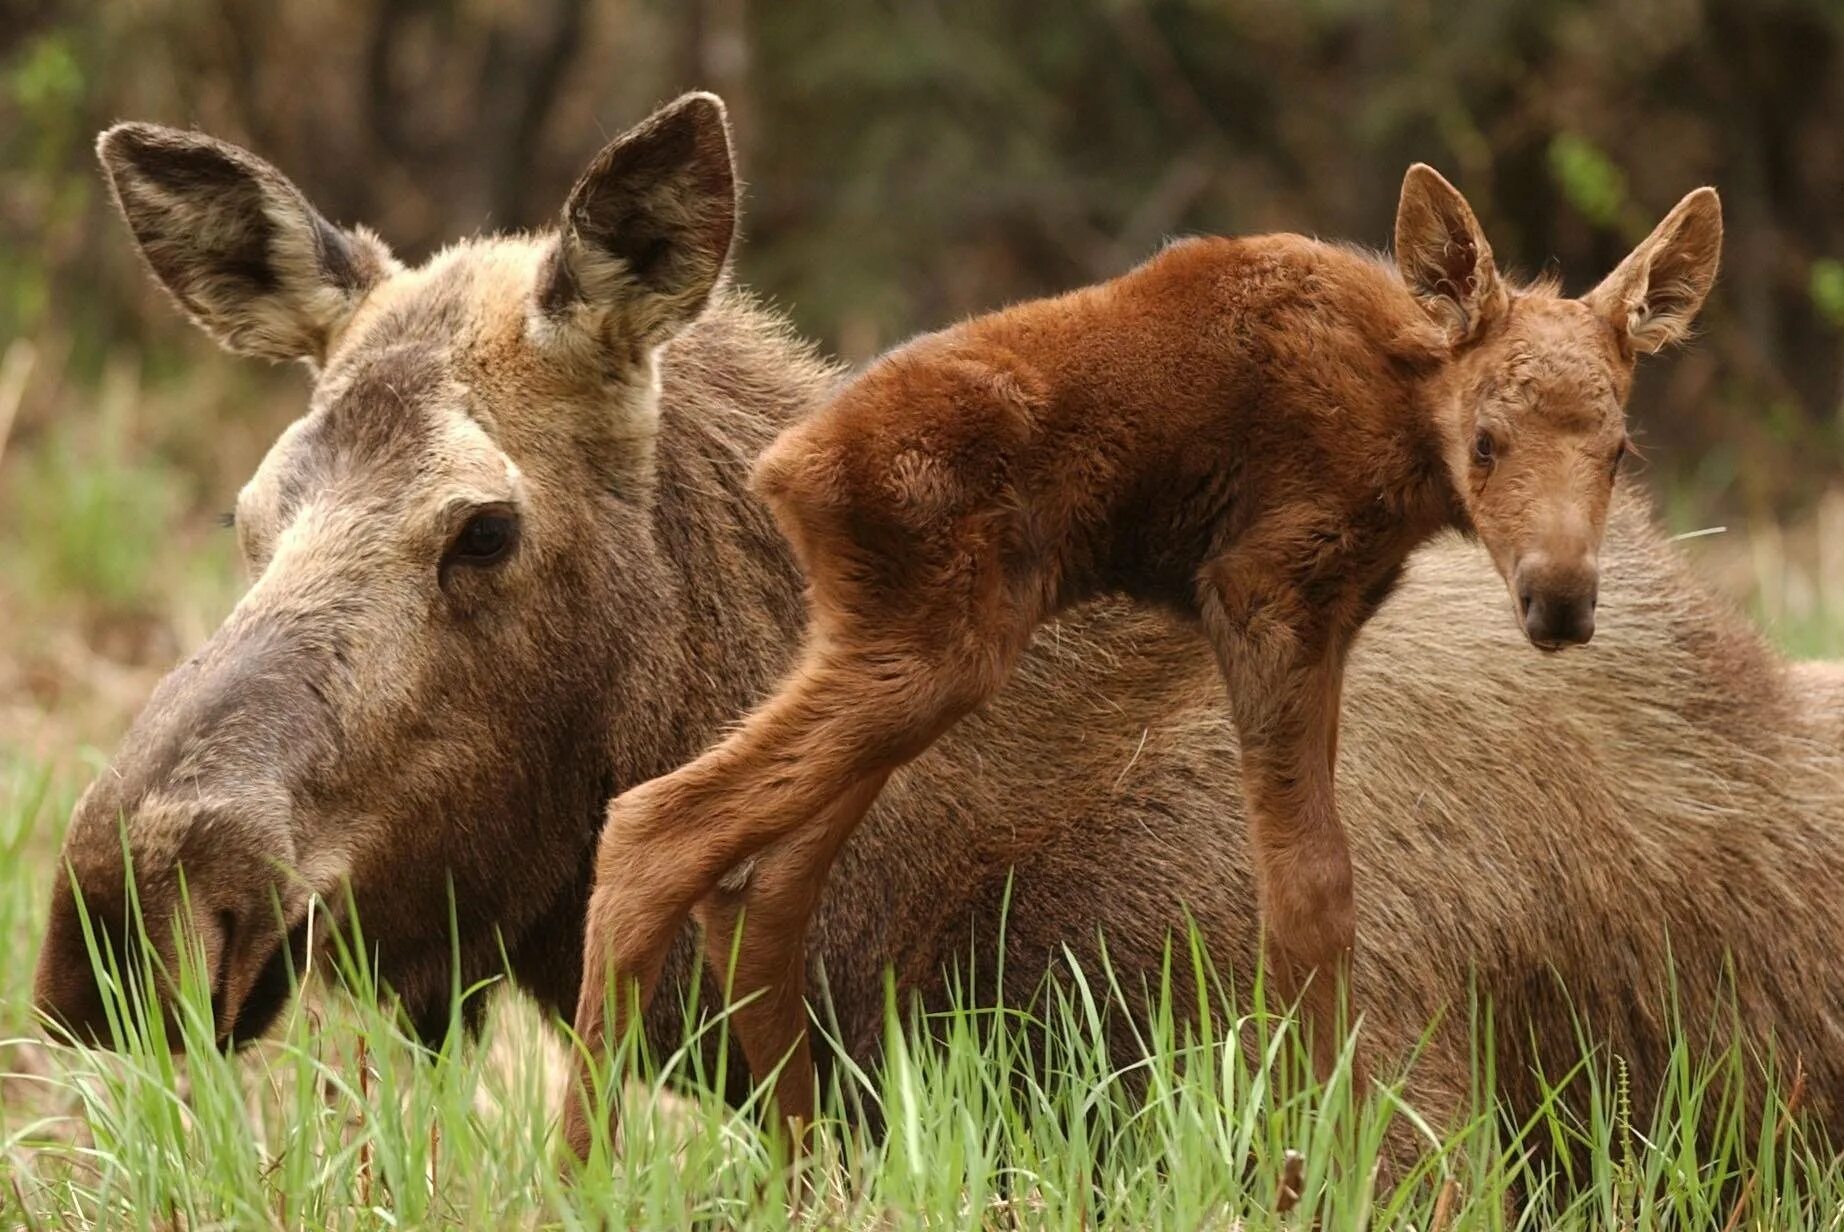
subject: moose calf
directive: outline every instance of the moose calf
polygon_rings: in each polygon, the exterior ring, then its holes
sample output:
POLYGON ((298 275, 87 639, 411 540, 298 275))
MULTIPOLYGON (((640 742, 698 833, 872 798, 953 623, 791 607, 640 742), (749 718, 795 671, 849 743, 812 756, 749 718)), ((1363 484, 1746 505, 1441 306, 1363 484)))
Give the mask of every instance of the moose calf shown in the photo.
MULTIPOLYGON (((1115 281, 973 319, 892 351, 770 446, 754 476, 809 580, 811 621, 802 660, 777 693, 697 760, 615 798, 600 843, 576 1027, 591 1059, 600 1054, 636 992, 644 1005, 685 913, 696 910, 709 957, 724 969, 735 945, 733 1028, 756 1075, 786 1060, 775 1095, 789 1121, 810 1120, 813 1094, 803 997, 804 935, 830 864, 890 774, 1000 689, 1037 627, 1078 601, 1117 592, 1191 618, 1217 655, 1242 748, 1242 773, 1270 975, 1282 997, 1299 1001, 1322 1072, 1335 1054, 1337 997, 1355 945, 1352 868, 1332 795, 1341 679, 1352 638, 1391 590, 1411 550, 1445 527, 1475 535, 1489 550, 1530 641, 1547 651, 1588 640, 1594 630, 1598 548, 1626 439, 1623 408, 1635 359, 1684 335, 1716 275, 1722 224, 1714 190, 1691 192, 1599 287, 1580 300, 1506 282, 1466 200, 1430 167, 1407 172, 1395 228, 1395 268, 1360 251, 1292 235, 1183 240, 1115 281), (753 856, 742 891, 711 897, 720 879, 753 856), (624 981, 605 1022, 610 969, 624 981)), ((569 1100, 565 1134, 580 1154, 591 1137, 583 1099, 569 1100)))

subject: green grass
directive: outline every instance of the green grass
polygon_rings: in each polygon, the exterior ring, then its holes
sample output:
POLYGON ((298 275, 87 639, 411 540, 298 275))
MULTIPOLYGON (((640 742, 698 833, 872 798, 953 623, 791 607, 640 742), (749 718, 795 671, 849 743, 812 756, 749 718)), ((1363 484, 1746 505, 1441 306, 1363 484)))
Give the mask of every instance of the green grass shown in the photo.
MULTIPOLYGON (((1197 1032, 1166 1002, 1145 1027, 1146 1060, 1119 1073, 1100 1044, 1102 1018, 1121 996, 1104 969, 1052 990, 1034 1012, 1032 1033, 1020 1015, 967 1005, 919 1024, 891 1007, 883 1066, 834 1078, 819 1150, 802 1165, 808 1194, 796 1208, 783 1145, 761 1130, 755 1104, 730 1109, 706 1092, 695 1051, 655 1059, 647 1080, 616 1084, 627 1145, 562 1179, 553 1130, 563 1055, 528 1008, 492 985, 455 993, 495 998, 484 1037, 431 1050, 412 1042, 374 988, 362 944, 341 933, 270 1040, 233 1059, 211 1049, 209 994, 193 963, 182 963, 176 1029, 187 1059, 174 1060, 168 1027, 126 991, 117 1004, 122 1054, 43 1044, 26 1008, 32 940, 43 908, 48 862, 21 853, 48 850, 71 803, 71 777, 15 762, 0 797, 0 1038, 0 1226, 171 1228, 635 1227, 1220 1228, 1419 1228, 1507 1228, 1724 1228, 1833 1228, 1844 1203, 1844 1164, 1803 1137, 1777 1097, 1750 1123, 1735 1096, 1754 1071, 1734 1052, 1700 1060, 1676 1045, 1657 1112, 1635 1124, 1618 1067, 1599 1057, 1562 1076, 1540 1114, 1516 1125, 1482 1094, 1459 1125, 1430 1126, 1389 1089, 1354 1103, 1344 1066, 1323 1087, 1304 1082, 1296 1039, 1261 1010, 1259 988, 1243 1007, 1218 986, 1201 955, 1181 953, 1217 992, 1226 1028, 1197 1032), (1289 1152, 1297 1152, 1300 1199, 1291 1214, 1278 1214, 1289 1152), (888 1131, 876 1137, 853 1128, 856 1108, 875 1107, 888 1131), (1412 1167, 1397 1164, 1403 1142, 1420 1152, 1412 1167), (1562 1170, 1537 1165, 1560 1152, 1570 1163, 1562 1170)), ((115 988, 149 987, 152 973, 94 956, 115 988)), ((1491 1030, 1474 1029, 1478 1089, 1492 1087, 1491 1030)))
POLYGON ((187 479, 170 464, 124 461, 124 445, 90 429, 57 426, 36 446, 31 464, 12 467, 0 492, 0 517, 5 517, 6 586, 25 599, 79 607, 89 614, 106 618, 148 612, 177 603, 228 608, 236 575, 234 535, 198 526, 187 508, 187 479), (174 526, 187 526, 187 533, 175 536, 174 526))

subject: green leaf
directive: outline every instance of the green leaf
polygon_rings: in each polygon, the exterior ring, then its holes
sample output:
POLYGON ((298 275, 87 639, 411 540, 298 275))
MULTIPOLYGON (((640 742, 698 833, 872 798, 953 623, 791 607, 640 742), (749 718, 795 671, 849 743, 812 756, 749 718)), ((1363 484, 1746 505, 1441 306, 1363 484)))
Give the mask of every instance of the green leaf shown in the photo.
POLYGON ((1823 317, 1834 326, 1844 329, 1844 262, 1834 258, 1821 258, 1813 263, 1810 274, 1809 289, 1813 303, 1823 317))
POLYGON ((1617 222, 1627 202, 1627 189, 1624 174, 1599 147, 1586 137, 1572 133, 1560 133, 1552 141, 1548 151, 1551 174, 1571 204, 1591 221, 1600 226, 1611 226, 1617 222))

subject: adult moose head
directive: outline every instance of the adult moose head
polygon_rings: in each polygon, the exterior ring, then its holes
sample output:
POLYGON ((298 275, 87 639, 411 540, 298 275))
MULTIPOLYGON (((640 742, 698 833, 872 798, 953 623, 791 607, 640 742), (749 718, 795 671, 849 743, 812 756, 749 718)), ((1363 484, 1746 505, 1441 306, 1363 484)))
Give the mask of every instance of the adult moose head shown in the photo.
POLYGON ((310 897, 340 905, 346 884, 412 1017, 433 1032, 446 1017, 450 885, 462 918, 462 965, 474 977, 499 969, 501 940, 537 985, 571 1003, 589 844, 611 792, 677 762, 776 665, 765 643, 801 618, 765 516, 740 505, 697 519, 681 513, 683 495, 735 482, 720 464, 748 442, 729 433, 739 398, 788 413, 829 371, 723 285, 737 215, 726 113, 716 97, 693 93, 608 144, 574 186, 552 233, 463 244, 407 270, 372 233, 331 225, 281 173, 242 150, 198 134, 126 123, 103 134, 98 151, 120 208, 153 274, 200 327, 234 352, 307 363, 315 374, 309 413, 286 431, 237 500, 235 526, 252 585, 211 640, 161 683, 112 763, 81 800, 70 829, 36 988, 42 1007, 77 1030, 100 1031, 105 1017, 90 975, 71 880, 97 921, 119 938, 125 919, 124 826, 150 934, 163 944, 185 895, 211 973, 218 1033, 244 1041, 261 1032, 286 999, 289 940, 303 941, 310 897), (762 631, 725 650, 726 672, 684 702, 687 683, 737 609, 762 631), (686 565, 720 566, 734 557, 764 561, 705 589, 687 590, 686 565), (702 315, 701 330, 662 365, 661 351, 702 315), (685 438, 659 460, 661 435, 685 438))

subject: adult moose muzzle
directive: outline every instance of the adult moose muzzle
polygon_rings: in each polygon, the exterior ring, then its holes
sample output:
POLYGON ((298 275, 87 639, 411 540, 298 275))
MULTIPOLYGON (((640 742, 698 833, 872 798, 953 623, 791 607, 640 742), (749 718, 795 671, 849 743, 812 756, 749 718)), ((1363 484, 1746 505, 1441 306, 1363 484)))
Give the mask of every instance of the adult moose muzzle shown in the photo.
POLYGON ((245 615, 161 683, 110 770, 87 790, 73 819, 64 875, 57 878, 36 995, 41 1006, 69 1029, 96 1037, 109 1019, 90 967, 76 896, 81 895, 97 939, 125 961, 137 952, 142 936, 157 946, 162 975, 177 977, 176 931, 190 932, 202 945, 219 1040, 254 1038, 285 1001, 290 990, 288 962, 301 962, 307 901, 315 884, 328 889, 341 872, 336 847, 304 856, 297 844, 296 790, 331 759, 336 748, 325 700, 336 688, 337 656, 324 635, 312 638, 285 617, 245 615), (135 869, 132 891, 126 874, 123 843, 135 869), (131 918, 131 900, 143 917, 138 929, 131 918))

